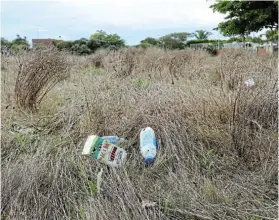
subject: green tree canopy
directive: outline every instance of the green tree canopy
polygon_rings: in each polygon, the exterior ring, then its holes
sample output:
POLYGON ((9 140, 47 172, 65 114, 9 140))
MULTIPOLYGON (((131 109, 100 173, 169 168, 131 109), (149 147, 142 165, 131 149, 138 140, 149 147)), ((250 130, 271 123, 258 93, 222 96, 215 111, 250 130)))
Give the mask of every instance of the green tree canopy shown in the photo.
POLYGON ((1 47, 5 47, 9 48, 11 46, 11 42, 10 42, 6 39, 3 37, 1 37, 1 47))
POLYGON ((106 32, 102 31, 97 31, 96 33, 92 34, 89 40, 85 38, 82 38, 78 40, 72 41, 56 41, 55 40, 54 45, 61 50, 65 49, 66 50, 70 51, 75 54, 81 55, 85 55, 93 53, 98 49, 102 48, 106 48, 112 50, 116 50, 120 48, 121 47, 125 46, 125 42, 124 41, 119 35, 115 34, 107 34, 106 32))
POLYGON ((90 40, 92 40, 105 41, 106 39, 107 33, 105 31, 99 30, 98 31, 90 36, 90 40))
POLYGON ((19 35, 17 35, 17 37, 13 40, 12 40, 11 44, 14 45, 24 45, 28 47, 29 47, 29 44, 25 35, 23 38, 19 35))
POLYGON ((136 45, 136 47, 140 47, 145 49, 152 46, 152 45, 146 42, 142 42, 138 45, 136 45))
POLYGON ((86 55, 91 54, 91 50, 88 46, 88 44, 89 40, 85 38, 80 38, 82 39, 76 40, 74 41, 71 47, 71 51, 76 54, 81 55, 86 55))
POLYGON ((240 35, 244 37, 252 32, 257 32, 265 28, 269 28, 271 29, 278 28, 278 5, 277 1, 239 1, 220 1, 210 6, 214 12, 218 12, 226 15, 226 21, 220 23, 215 30, 219 30, 224 36, 233 36, 240 35))
POLYGON ((191 35, 197 39, 202 40, 202 39, 206 39, 213 33, 204 30, 197 30, 191 35))
POLYGON ((73 42, 71 41, 64 41, 58 40, 53 42, 54 46, 56 46, 58 49, 63 50, 63 49, 70 50, 73 45, 73 42))
POLYGON ((191 34, 186 32, 178 32, 180 33, 174 32, 176 33, 173 33, 163 36, 160 38, 159 39, 163 47, 169 49, 181 49, 185 48, 187 40, 188 37, 192 35, 191 34))
POLYGON ((100 30, 90 36, 90 40, 92 41, 99 42, 102 47, 107 48, 111 47, 116 48, 124 47, 125 46, 125 42, 119 35, 115 34, 108 34, 104 31, 100 30))
POLYGON ((278 39, 278 29, 274 30, 270 30, 266 31, 266 34, 265 34, 268 41, 277 41, 278 39))
POLYGON ((160 44, 160 41, 158 39, 150 37, 148 37, 143 40, 139 42, 141 43, 145 43, 149 44, 153 46, 156 46, 160 44))
POLYGON ((23 37, 23 39, 20 35, 16 35, 18 36, 13 40, 11 41, 10 46, 11 44, 11 49, 15 52, 19 52, 23 50, 29 49, 30 47, 29 43, 28 42, 26 37, 23 37))

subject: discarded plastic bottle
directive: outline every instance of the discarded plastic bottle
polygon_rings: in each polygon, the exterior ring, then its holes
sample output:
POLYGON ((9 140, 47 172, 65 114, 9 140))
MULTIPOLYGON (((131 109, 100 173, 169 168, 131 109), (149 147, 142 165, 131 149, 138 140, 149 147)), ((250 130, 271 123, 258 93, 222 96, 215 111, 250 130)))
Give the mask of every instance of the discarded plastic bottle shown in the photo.
POLYGON ((101 137, 105 140, 106 140, 113 144, 121 143, 125 141, 125 139, 124 138, 120 138, 116 136, 105 136, 101 137))
POLYGON ((144 158, 144 163, 147 164, 151 164, 155 158, 156 157, 157 149, 158 148, 154 130, 152 128, 148 127, 146 128, 141 130, 140 137, 140 151, 142 155, 144 158))
POLYGON ((255 84, 255 82, 253 78, 250 79, 246 80, 248 81, 245 81, 246 86, 249 87, 253 87, 255 84))

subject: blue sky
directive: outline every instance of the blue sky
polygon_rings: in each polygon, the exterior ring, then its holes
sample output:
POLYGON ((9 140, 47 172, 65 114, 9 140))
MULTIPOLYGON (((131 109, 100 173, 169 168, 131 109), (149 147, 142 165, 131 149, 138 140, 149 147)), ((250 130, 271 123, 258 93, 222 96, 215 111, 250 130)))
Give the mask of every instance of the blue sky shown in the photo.
POLYGON ((208 7, 214 2, 209 0, 65 0, 53 1, 31 0, 19 1, 1 0, 1 36, 10 40, 15 38, 18 33, 22 36, 26 36, 29 41, 34 38, 57 38, 60 36, 65 40, 75 40, 83 37, 88 38, 97 30, 103 30, 109 33, 116 33, 122 37, 129 45, 137 44, 143 39, 150 36, 156 38, 172 32, 192 32, 199 29, 203 29, 213 32, 212 38, 223 38, 219 33, 211 30, 225 17, 219 13, 215 13, 208 7))

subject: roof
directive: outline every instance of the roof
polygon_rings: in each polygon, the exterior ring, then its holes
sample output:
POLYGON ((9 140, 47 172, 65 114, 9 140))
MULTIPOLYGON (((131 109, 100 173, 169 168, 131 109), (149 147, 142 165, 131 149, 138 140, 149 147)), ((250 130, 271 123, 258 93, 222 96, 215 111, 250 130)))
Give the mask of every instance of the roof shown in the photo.
POLYGON ((55 42, 55 39, 32 39, 32 42, 33 46, 37 44, 37 45, 40 44, 46 46, 51 46, 54 40, 55 42))

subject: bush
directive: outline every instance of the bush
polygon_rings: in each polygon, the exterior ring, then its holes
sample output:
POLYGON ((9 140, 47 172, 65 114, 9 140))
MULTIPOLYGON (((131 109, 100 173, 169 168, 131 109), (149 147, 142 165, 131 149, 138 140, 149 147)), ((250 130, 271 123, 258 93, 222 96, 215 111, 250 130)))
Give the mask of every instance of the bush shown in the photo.
POLYGON ((186 45, 189 46, 192 44, 196 44, 209 43, 217 43, 217 44, 219 43, 217 42, 222 43, 226 42, 226 40, 217 40, 203 39, 198 40, 198 39, 196 40, 191 40, 187 41, 186 45))
POLYGON ((145 49, 152 46, 152 45, 146 42, 141 42, 139 46, 145 49))
POLYGON ((88 55, 92 53, 93 52, 89 49, 91 48, 88 48, 86 44, 83 44, 81 45, 77 43, 75 44, 71 47, 71 51, 75 54, 80 55, 88 55))
POLYGON ((203 50, 207 51, 209 54, 214 56, 217 55, 217 51, 216 46, 212 45, 207 45, 209 46, 203 47, 203 50))
POLYGON ((65 56, 56 50, 52 48, 53 49, 37 50, 24 55, 29 56, 20 62, 19 67, 19 71, 16 79, 15 90, 16 103, 19 108, 25 108, 33 110, 37 109, 40 103, 49 90, 59 82, 67 77, 68 73, 68 63, 65 56))

